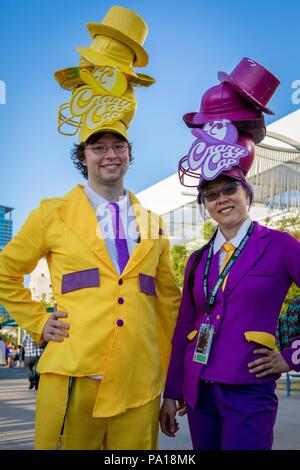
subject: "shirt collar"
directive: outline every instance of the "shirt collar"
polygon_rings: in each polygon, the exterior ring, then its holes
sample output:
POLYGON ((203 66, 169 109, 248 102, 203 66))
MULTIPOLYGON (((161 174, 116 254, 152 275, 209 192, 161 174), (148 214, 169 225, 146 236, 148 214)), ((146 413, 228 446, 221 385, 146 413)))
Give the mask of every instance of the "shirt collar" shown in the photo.
MULTIPOLYGON (((97 193, 87 184, 84 188, 84 190, 88 198, 95 209, 96 209, 97 213, 103 209, 107 208, 105 207, 112 201, 109 201, 105 198, 97 193)), ((118 200, 117 203, 119 205, 120 211, 126 210, 129 202, 129 199, 128 192, 125 188, 125 195, 118 200)))
POLYGON ((252 222, 251 218, 248 216, 246 220, 244 221, 237 234, 234 238, 228 241, 225 238, 220 229, 219 227, 214 242, 213 249, 213 253, 216 254, 221 248, 223 244, 223 243, 228 242, 232 243, 235 247, 237 247, 245 236, 252 222))

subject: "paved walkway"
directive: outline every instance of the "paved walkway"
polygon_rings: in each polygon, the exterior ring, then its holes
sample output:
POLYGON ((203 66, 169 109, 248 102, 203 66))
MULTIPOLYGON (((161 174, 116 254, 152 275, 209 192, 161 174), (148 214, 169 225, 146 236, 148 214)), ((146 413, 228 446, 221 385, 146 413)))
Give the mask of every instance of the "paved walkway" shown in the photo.
MULTIPOLYGON (((0 449, 20 450, 33 449, 35 395, 36 391, 28 389, 28 383, 25 370, 22 368, 17 368, 9 369, 0 367, 0 449)), ((274 449, 300 450, 300 391, 294 392, 288 398, 283 390, 278 390, 279 402, 279 408, 275 432, 274 449)), ((191 444, 188 429, 186 417, 179 418, 180 424, 180 430, 176 438, 168 438, 160 433, 159 449, 177 449, 186 450, 191 449, 191 444)))

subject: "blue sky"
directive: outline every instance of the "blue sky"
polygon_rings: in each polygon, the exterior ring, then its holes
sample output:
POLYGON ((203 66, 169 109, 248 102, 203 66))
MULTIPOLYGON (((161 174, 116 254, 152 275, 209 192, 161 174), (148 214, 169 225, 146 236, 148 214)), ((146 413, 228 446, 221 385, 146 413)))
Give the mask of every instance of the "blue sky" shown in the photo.
POLYGON ((151 57, 147 68, 135 70, 154 76, 158 82, 152 88, 137 88, 138 110, 129 131, 130 139, 133 143, 135 160, 127 175, 126 187, 137 192, 176 172, 178 161, 194 140, 182 120, 183 113, 197 110, 204 90, 217 83, 216 73, 220 70, 230 72, 244 55, 252 58, 266 67, 281 79, 281 85, 270 104, 277 116, 267 118, 267 124, 295 110, 299 106, 292 103, 292 81, 300 79, 299 60, 299 30, 300 4, 298 0, 276 1, 272 2, 229 0, 150 1, 142 0, 113 1, 87 0, 0 0, 0 36, 1 54, 0 79, 6 83, 6 105, 0 105, 0 130, 1 134, 0 161, 1 172, 0 203, 14 207, 14 232, 19 228, 32 208, 36 207, 41 199, 65 194, 82 179, 70 161, 69 154, 76 137, 65 137, 57 133, 57 107, 69 98, 69 93, 60 88, 54 79, 53 72, 61 68, 78 65, 79 56, 74 47, 88 45, 92 42, 84 24, 90 21, 100 22, 109 7, 115 4, 131 8, 143 16, 150 28, 145 47, 151 57))

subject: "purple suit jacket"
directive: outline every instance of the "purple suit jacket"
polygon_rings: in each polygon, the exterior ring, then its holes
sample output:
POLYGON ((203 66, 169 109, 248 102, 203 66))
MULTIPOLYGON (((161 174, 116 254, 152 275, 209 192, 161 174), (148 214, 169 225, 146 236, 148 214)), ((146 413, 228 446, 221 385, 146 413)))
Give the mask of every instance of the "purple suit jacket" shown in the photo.
MULTIPOLYGON (((206 299, 203 286, 204 267, 208 256, 208 250, 204 251, 195 273, 193 293, 194 304, 188 290, 187 280, 190 269, 197 252, 193 253, 189 259, 186 267, 182 301, 172 343, 173 345, 164 396, 168 398, 184 400, 194 409, 198 397, 200 379, 229 384, 246 384, 261 383, 275 380, 279 376, 271 375, 259 379, 250 373, 247 364, 260 356, 252 354, 257 344, 246 340, 244 333, 248 331, 263 332, 275 335, 278 319, 283 301, 290 286, 293 281, 300 285, 300 242, 287 233, 277 231, 265 227, 256 222, 253 232, 244 249, 229 273, 224 291, 219 289, 212 313, 212 323, 215 327, 215 334, 207 366, 192 361, 197 337, 190 341, 186 336, 192 331, 199 328, 200 324, 205 321, 205 313, 206 299)), ((208 282, 210 293, 217 280, 219 271, 219 253, 215 253, 212 259, 208 282)), ((291 356, 294 350, 285 350, 283 355, 291 366, 291 356)))

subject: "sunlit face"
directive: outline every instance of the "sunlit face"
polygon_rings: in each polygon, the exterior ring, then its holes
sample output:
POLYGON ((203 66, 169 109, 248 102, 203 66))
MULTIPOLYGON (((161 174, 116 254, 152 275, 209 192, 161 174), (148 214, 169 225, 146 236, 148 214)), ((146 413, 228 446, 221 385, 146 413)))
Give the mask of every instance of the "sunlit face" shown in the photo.
POLYGON ((88 180, 98 185, 112 185, 117 184, 123 181, 123 178, 127 171, 129 164, 129 151, 125 141, 120 138, 115 134, 111 133, 104 133, 94 144, 87 144, 85 151, 85 157, 83 164, 88 168, 88 180), (124 151, 115 152, 112 147, 117 145, 115 144, 124 144, 124 151), (107 151, 103 154, 98 151, 100 146, 108 146, 107 151))
POLYGON ((210 215, 220 226, 228 229, 232 229, 239 226, 243 220, 247 217, 249 200, 248 196, 245 190, 238 181, 222 176, 215 180, 207 183, 205 186, 205 190, 203 195, 204 203, 210 215), (213 197, 216 200, 208 200, 213 197))

